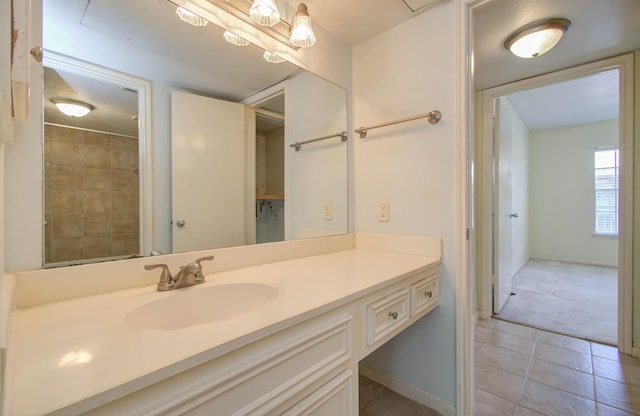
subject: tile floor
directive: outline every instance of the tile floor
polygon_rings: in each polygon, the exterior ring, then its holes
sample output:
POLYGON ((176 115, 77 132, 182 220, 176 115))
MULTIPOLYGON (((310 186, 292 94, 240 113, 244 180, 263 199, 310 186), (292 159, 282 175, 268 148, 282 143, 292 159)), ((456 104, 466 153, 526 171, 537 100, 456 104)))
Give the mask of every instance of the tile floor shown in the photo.
POLYGON ((359 416, 442 416, 438 412, 402 396, 371 380, 361 375, 359 377, 359 416))
POLYGON ((475 383, 474 416, 617 416, 640 415, 640 361, 635 358, 619 354, 617 348, 507 322, 493 319, 478 322, 475 327, 475 383))

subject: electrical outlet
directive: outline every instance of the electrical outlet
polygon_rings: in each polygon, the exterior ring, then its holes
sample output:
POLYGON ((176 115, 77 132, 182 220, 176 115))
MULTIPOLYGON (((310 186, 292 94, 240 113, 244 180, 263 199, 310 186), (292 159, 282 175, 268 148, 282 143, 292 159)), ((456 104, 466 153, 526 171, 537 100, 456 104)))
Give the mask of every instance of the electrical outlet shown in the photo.
POLYGON ((324 220, 332 220, 332 203, 330 202, 325 202, 323 208, 323 216, 324 220))
POLYGON ((378 221, 381 222, 388 222, 389 220, 389 202, 387 201, 383 201, 378 203, 378 221))

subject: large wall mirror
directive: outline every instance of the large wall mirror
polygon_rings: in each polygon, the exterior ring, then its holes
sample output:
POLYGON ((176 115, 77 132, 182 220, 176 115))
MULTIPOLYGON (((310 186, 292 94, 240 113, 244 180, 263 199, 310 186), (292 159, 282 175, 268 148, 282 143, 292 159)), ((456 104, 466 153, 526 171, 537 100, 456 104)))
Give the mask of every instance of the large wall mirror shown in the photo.
POLYGON ((237 46, 226 41, 222 29, 210 23, 196 27, 179 19, 175 5, 166 0, 43 0, 44 88, 44 257, 44 268, 133 257, 347 233, 347 146, 339 137, 310 143, 298 149, 291 144, 345 131, 347 127, 346 90, 288 62, 272 63, 263 58, 265 51, 255 45, 237 46), (60 109, 69 103, 81 103, 89 112, 86 116, 66 115, 60 109))

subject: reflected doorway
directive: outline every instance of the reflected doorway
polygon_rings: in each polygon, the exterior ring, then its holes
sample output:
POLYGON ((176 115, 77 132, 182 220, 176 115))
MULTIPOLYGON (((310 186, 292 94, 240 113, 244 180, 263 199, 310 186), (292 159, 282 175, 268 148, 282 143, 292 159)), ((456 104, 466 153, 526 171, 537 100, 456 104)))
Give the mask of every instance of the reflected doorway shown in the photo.
POLYGON ((284 241, 285 237, 285 171, 284 167, 285 149, 285 96, 284 91, 266 100, 255 108, 256 120, 256 143, 255 147, 256 167, 256 243, 262 243, 284 241))
POLYGON ((127 258, 142 255, 147 244, 148 202, 146 181, 146 125, 144 121, 148 87, 145 82, 123 74, 50 52, 45 52, 44 67, 44 98, 43 102, 44 124, 44 267, 55 267, 127 258), (67 104, 79 104, 85 108, 87 113, 83 115, 75 114, 60 106, 61 102, 67 104))

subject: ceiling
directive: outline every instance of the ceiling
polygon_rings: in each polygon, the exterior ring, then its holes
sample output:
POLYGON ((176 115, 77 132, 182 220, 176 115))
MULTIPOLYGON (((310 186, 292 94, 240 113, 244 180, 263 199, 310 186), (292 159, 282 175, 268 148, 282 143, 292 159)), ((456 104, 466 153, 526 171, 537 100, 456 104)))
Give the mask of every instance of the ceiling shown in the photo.
POLYGON ((635 0, 493 0, 476 9, 474 16, 474 60, 476 88, 480 90, 515 81, 640 49, 640 1, 635 0), (530 22, 549 17, 566 17, 573 23, 565 35, 554 49, 537 58, 527 59, 517 58, 503 47, 504 41, 512 32, 530 22))
MULTIPOLYGON (((474 9, 474 73, 476 88, 483 89, 631 51, 640 49, 640 32, 637 25, 640 20, 640 0, 634 0, 491 0, 474 9), (534 20, 551 16, 568 18, 573 22, 566 35, 553 50, 535 59, 520 59, 510 54, 502 45, 505 38, 516 29, 534 20)), ((260 65, 252 65, 242 60, 216 60, 215 54, 208 54, 215 48, 193 44, 194 34, 186 44, 181 44, 173 29, 168 29, 168 19, 176 20, 170 7, 150 9, 152 4, 167 4, 163 1, 89 0, 45 0, 45 3, 57 3, 61 5, 58 15, 67 19, 67 24, 73 23, 73 19, 83 19, 83 24, 110 35, 131 40, 152 51, 159 51, 173 59, 185 59, 196 67, 203 68, 214 74, 220 66, 232 67, 232 81, 244 80, 241 88, 234 93, 236 98, 245 96, 264 81, 265 71, 260 65), (150 19, 138 20, 132 12, 125 20, 112 12, 124 4, 130 11, 136 3, 139 12, 146 16, 150 13, 157 13, 144 28, 155 31, 150 36, 139 30, 142 23, 150 19), (101 23, 98 17, 110 17, 108 23, 101 23), (200 52, 183 57, 190 49, 200 52), (91 6, 83 9, 79 5, 88 2, 91 6), (167 51, 168 44, 175 46, 167 51)), ((314 24, 322 27, 347 44, 355 46, 390 29, 440 1, 448 0, 305 0, 314 24)), ((178 30, 186 34, 190 31, 204 29, 182 24, 178 30)), ((579 98, 566 104, 564 108, 575 107, 586 100, 579 98)), ((582 83, 575 87, 580 89, 593 88, 593 83, 582 83)), ((278 76, 282 79, 294 69, 286 68, 278 76)), ((282 0, 294 8, 300 0, 282 0)), ((605 103, 589 94, 590 101, 605 103)), ((532 105, 539 111, 548 106, 532 105)), ((216 30, 209 25, 205 30, 216 30)), ((574 96, 565 92, 563 96, 574 96)))
MULTIPOLYGON (((473 17, 474 25, 473 41, 474 45, 474 77, 476 90, 480 90, 610 57, 640 49, 640 0, 603 1, 599 0, 493 0, 475 9, 473 17), (565 35, 554 49, 537 58, 523 59, 513 55, 503 47, 504 40, 516 29, 533 21, 550 17, 566 17, 573 23, 565 35)), ((514 107, 530 130, 558 127, 614 119, 618 117, 618 80, 616 71, 510 95, 509 98, 514 107)))
POLYGON ((44 119, 48 123, 98 131, 127 136, 138 137, 138 97, 136 91, 109 83, 60 70, 44 68, 44 119), (65 115, 56 109, 51 100, 56 98, 69 99, 86 102, 88 100, 95 109, 85 117, 73 117, 65 115))

